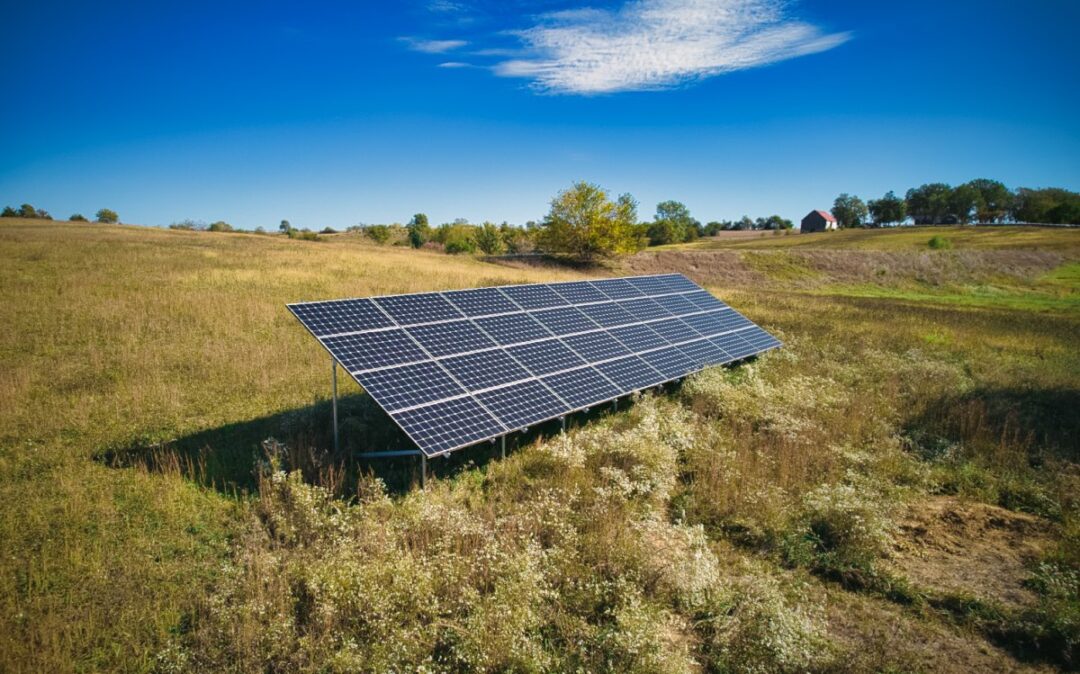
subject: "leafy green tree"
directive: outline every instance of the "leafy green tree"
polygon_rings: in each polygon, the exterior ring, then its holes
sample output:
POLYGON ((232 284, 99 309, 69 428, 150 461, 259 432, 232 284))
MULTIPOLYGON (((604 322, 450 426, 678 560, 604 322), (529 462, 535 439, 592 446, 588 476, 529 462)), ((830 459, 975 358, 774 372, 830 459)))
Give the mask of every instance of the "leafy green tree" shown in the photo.
POLYGON ((480 251, 488 255, 495 255, 504 252, 504 244, 503 239, 497 226, 490 222, 485 221, 476 232, 475 236, 476 244, 480 251))
POLYGON ((951 211, 950 201, 952 189, 948 184, 940 183, 928 183, 908 190, 905 197, 907 212, 915 224, 922 225, 940 224, 945 222, 951 211))
POLYGON ((834 201, 833 207, 831 212, 836 219, 839 226, 843 228, 860 227, 867 218, 869 213, 867 206, 859 197, 845 193, 841 193, 834 201))
POLYGON ((428 217, 423 213, 417 213, 412 217, 407 226, 409 243, 414 248, 421 248, 430 238, 431 234, 428 217))
POLYGON ((283 233, 287 233, 292 230, 292 226, 288 220, 282 219, 279 226, 279 231, 283 233))
POLYGON ((51 220, 53 219, 51 215, 44 209, 38 208, 35 213, 35 217, 40 219, 51 220))
POLYGON ((978 222, 987 223, 1001 223, 1007 218, 1012 207, 1013 195, 1007 187, 1001 182, 988 179, 975 179, 965 185, 977 194, 975 209, 975 217, 978 222))
POLYGON ((86 217, 79 213, 75 213, 69 217, 69 221, 78 222, 86 222, 88 221, 86 217))
POLYGON ((947 201, 949 211, 948 215, 954 217, 959 224, 966 224, 970 223, 979 201, 980 197, 980 193, 968 183, 959 185, 952 189, 947 201))
POLYGON ((750 230, 754 229, 755 222, 749 216, 745 215, 737 221, 732 222, 731 229, 737 231, 750 230))
POLYGON ((660 245, 685 242, 697 238, 700 225, 696 220, 692 218, 688 209, 685 205, 677 201, 669 200, 658 204, 654 218, 647 231, 650 245, 660 245))
POLYGON ((114 211, 107 208, 101 208, 96 214, 96 221, 100 223, 111 224, 115 224, 119 222, 119 215, 114 211))
POLYGON ((633 252, 639 249, 639 241, 633 230, 637 220, 636 203, 629 194, 625 194, 612 201, 605 190, 594 184, 582 181, 561 192, 552 200, 550 210, 540 229, 538 241, 544 250, 552 253, 569 255, 589 264, 599 258, 609 257, 633 252))
POLYGON ((703 236, 715 236, 726 228, 725 226, 726 222, 716 221, 709 221, 704 228, 703 236))
POLYGON ((26 218, 33 218, 37 217, 37 211, 31 204, 25 203, 20 206, 18 213, 19 217, 26 218))
POLYGON ((867 204, 869 213, 875 225, 879 226, 893 224, 901 222, 906 218, 906 202, 902 199, 896 196, 893 191, 888 191, 881 199, 871 200, 867 204))
POLYGON ((1018 222, 1049 224, 1080 224, 1080 194, 1061 188, 1047 188, 1039 189, 1019 188, 1016 193, 1013 211, 1013 219, 1018 222))
POLYGON ((229 223, 222 221, 215 221, 208 226, 208 231, 215 232, 232 232, 236 230, 232 227, 229 223))
POLYGON ((19 212, 11 206, 5 206, 0 214, 0 217, 19 217, 19 212))

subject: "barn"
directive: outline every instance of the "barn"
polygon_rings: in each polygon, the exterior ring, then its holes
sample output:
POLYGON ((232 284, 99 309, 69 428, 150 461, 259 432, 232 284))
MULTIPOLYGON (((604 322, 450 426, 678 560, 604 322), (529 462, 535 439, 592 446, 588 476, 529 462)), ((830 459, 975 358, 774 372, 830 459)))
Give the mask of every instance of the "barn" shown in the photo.
POLYGON ((801 233, 819 232, 838 229, 837 221, 831 213, 821 210, 814 210, 802 219, 800 229, 801 233))

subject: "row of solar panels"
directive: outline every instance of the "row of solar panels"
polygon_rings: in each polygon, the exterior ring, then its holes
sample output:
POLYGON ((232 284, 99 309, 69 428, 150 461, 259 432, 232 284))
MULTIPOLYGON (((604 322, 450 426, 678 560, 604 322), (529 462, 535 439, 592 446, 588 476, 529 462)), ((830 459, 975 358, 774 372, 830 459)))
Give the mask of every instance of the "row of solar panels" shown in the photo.
POLYGON ((579 282, 527 285, 298 304, 288 307, 427 456, 433 456, 545 421, 686 375, 704 367, 738 360, 780 345, 775 338, 680 274, 579 282))

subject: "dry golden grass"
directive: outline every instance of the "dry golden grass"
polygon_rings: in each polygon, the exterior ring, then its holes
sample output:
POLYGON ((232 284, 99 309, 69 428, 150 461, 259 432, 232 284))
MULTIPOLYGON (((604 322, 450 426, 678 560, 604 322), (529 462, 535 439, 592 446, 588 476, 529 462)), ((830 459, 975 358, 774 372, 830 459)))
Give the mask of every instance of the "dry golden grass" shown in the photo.
MULTIPOLYGON (((679 392, 582 426, 557 442, 536 441, 503 462, 447 470, 428 490, 390 498, 372 483, 348 484, 334 466, 319 466, 321 403, 329 396, 327 356, 283 308, 290 301, 579 277, 558 268, 522 269, 374 244, 346 235, 324 241, 0 219, 0 599, 0 669, 7 671, 299 670, 412 669, 433 662, 448 670, 560 669, 686 671, 752 666, 761 671, 899 671, 915 662, 947 672, 950 659, 890 654, 875 627, 828 616, 847 602, 869 615, 903 615, 904 631, 943 651, 959 644, 982 666, 992 627, 903 608, 875 568, 896 505, 947 492, 1037 514, 1055 533, 1046 563, 1074 569, 1079 558, 1076 391, 1080 390, 1080 316, 1067 301, 1045 312, 1024 304, 944 303, 914 297, 852 297, 825 284, 802 294, 784 290, 807 273, 838 274, 810 258, 751 257, 742 272, 749 281, 727 285, 698 258, 657 256, 648 269, 688 271, 786 340, 786 349, 749 367, 704 374, 679 392), (198 455, 164 452, 154 468, 116 467, 101 458, 108 451, 152 444, 187 437, 211 463, 224 454, 262 490, 250 495, 207 485, 198 455), (349 503, 284 476, 257 472, 262 457, 250 437, 267 417, 292 430, 284 438, 349 503), (822 527, 834 527, 831 544, 811 540, 822 527)), ((1003 626, 1031 625, 1066 636, 1073 599, 1048 592, 1033 613, 1003 626)), ((971 273, 960 266, 942 275, 942 290, 968 299, 971 273)), ((1074 278, 1067 268, 1052 279, 1069 296, 1074 278)), ((1004 644, 1030 658, 1024 631, 1004 644)), ((1018 271, 1008 292, 1037 281, 1018 271)), ((366 413, 362 397, 353 396, 351 410, 366 413)), ((1024 667, 1008 658, 1001 671, 1024 667)))

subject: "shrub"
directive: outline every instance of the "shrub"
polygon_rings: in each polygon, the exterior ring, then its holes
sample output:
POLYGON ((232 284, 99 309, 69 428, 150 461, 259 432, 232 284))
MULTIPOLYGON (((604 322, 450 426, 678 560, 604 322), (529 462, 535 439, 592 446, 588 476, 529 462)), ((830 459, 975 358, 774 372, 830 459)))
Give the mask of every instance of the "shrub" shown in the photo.
POLYGON ((889 516, 889 508, 882 496, 863 480, 856 479, 849 483, 823 485, 807 494, 803 501, 803 511, 784 549, 789 561, 827 572, 833 572, 846 576, 850 574, 873 574, 876 561, 888 550, 891 543, 894 526, 889 516))
POLYGON ((235 230, 229 223, 222 221, 215 221, 208 226, 208 231, 215 232, 234 232, 235 230))
POLYGON ((323 234, 335 234, 338 232, 333 227, 327 226, 322 229, 320 233, 323 234))
POLYGON ((69 217, 69 221, 76 222, 87 222, 88 220, 86 217, 79 213, 75 213, 69 217))
POLYGON ((471 230, 463 229, 456 229, 448 233, 444 243, 445 251, 451 254, 475 253, 477 249, 477 244, 471 230))
POLYGON ((308 229, 301 230, 291 229, 286 233, 290 239, 294 239, 308 241, 317 241, 321 240, 318 235, 318 234, 308 229))
POLYGON ((929 240, 928 244, 931 249, 940 250, 947 250, 952 248, 952 243, 950 239, 939 235, 935 235, 929 240))
POLYGON ((101 208, 96 214, 96 222, 108 224, 116 224, 120 221, 117 212, 107 208, 101 208))
POLYGON ((202 231, 207 229, 207 226, 205 222, 188 219, 171 223, 168 227, 172 230, 195 231, 202 231))
POLYGON ((381 245, 385 244, 389 241, 391 233, 389 225, 370 225, 362 229, 364 233, 373 241, 381 245))

